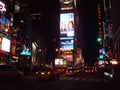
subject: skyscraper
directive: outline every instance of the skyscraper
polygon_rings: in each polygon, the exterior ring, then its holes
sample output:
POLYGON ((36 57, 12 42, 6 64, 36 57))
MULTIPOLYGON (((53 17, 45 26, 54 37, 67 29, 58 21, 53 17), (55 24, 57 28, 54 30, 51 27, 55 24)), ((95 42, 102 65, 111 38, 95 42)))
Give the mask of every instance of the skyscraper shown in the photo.
POLYGON ((59 57, 56 58, 62 58, 64 62, 65 61, 67 62, 66 65, 75 65, 79 63, 80 63, 82 58, 80 57, 82 56, 81 53, 81 49, 80 44, 78 47, 78 42, 77 38, 78 40, 77 34, 79 19, 77 7, 76 2, 78 1, 74 0, 60 0, 60 44, 59 48, 60 52, 59 55, 60 53, 59 57))
POLYGON ((120 14, 119 10, 120 8, 120 4, 119 6, 120 1, 118 0, 111 0, 111 6, 112 20, 113 34, 113 52, 115 57, 113 57, 119 60, 120 60, 120 16, 119 18, 120 14))
POLYGON ((113 43, 112 44, 113 39, 112 41, 113 37, 113 33, 112 22, 111 5, 111 0, 98 0, 98 34, 101 40, 99 42, 100 46, 99 44, 100 48, 99 46, 99 62, 104 63, 105 63, 105 60, 112 60, 114 58, 112 45, 113 43))

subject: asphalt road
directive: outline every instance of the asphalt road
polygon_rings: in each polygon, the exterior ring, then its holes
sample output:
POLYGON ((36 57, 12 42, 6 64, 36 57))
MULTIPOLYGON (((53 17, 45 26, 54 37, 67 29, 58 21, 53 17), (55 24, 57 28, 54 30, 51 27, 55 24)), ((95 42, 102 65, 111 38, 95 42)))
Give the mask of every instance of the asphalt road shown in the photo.
POLYGON ((26 76, 22 79, 24 80, 18 81, 16 80, 14 81, 0 82, 0 90, 120 90, 119 86, 119 82, 118 81, 116 82, 109 79, 98 77, 98 75, 94 74, 85 74, 81 73, 83 74, 79 74, 73 77, 72 76, 70 77, 66 77, 65 75, 61 75, 59 79, 60 80, 38 80, 34 75, 26 76))

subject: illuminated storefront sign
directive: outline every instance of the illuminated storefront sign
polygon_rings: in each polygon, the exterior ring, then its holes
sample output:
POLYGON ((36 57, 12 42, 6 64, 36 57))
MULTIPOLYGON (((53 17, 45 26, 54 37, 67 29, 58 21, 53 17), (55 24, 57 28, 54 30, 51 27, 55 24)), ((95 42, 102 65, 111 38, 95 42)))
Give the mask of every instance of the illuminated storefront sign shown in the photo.
POLYGON ((23 49, 21 53, 19 54, 22 55, 26 55, 31 56, 31 51, 29 46, 25 45, 23 45, 23 49))
POLYGON ((72 62, 73 60, 73 55, 72 54, 68 55, 67 54, 63 54, 61 55, 63 59, 69 61, 67 62, 72 62))
POLYGON ((63 59, 61 59, 57 58, 56 60, 55 58, 55 65, 63 65, 64 64, 63 59))

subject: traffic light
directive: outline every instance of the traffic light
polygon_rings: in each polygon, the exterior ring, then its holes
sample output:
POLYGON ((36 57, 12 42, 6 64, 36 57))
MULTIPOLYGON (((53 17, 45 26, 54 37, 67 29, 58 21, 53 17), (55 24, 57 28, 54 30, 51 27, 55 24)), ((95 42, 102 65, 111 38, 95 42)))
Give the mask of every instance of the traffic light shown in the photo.
POLYGON ((97 38, 97 41, 100 42, 101 40, 101 38, 97 38))

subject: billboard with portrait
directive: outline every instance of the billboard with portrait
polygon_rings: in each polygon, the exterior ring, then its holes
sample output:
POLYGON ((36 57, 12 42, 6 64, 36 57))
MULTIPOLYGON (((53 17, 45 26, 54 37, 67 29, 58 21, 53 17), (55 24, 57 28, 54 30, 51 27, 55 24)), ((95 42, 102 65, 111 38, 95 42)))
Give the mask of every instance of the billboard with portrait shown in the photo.
POLYGON ((66 36, 64 37, 74 36, 74 27, 75 29, 74 24, 74 13, 61 13, 60 16, 60 36, 66 36))

